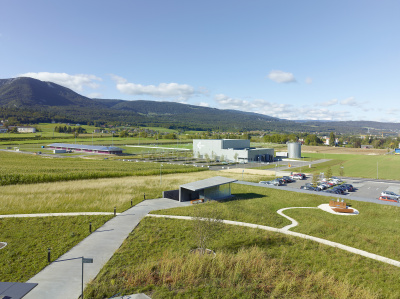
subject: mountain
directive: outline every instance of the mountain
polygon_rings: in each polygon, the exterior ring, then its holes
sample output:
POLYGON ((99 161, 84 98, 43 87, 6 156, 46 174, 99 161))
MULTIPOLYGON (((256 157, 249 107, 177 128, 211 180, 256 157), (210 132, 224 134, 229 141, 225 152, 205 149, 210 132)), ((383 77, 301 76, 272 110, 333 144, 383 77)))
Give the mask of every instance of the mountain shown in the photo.
POLYGON ((0 79, 0 119, 13 118, 14 122, 27 123, 49 122, 54 121, 87 124, 103 124, 110 123, 135 126, 160 126, 170 128, 180 128, 186 130, 210 130, 237 131, 264 130, 268 132, 292 132, 325 133, 333 132, 340 133, 393 133, 400 132, 400 123, 385 123, 362 121, 348 121, 344 122, 330 121, 290 121, 256 113, 233 110, 227 110, 183 104, 174 102, 146 101, 142 100, 130 101, 115 99, 92 99, 81 95, 67 88, 51 82, 44 82, 36 79, 25 77, 7 79, 0 79))
POLYGON ((7 79, 0 79, 0 106, 18 108, 50 106, 65 106, 88 107, 101 107, 102 105, 67 88, 51 82, 44 82, 36 79, 25 77, 17 77, 19 78, 7 79))
POLYGON ((141 100, 135 101, 127 101, 115 99, 91 99, 83 96, 67 88, 51 82, 44 82, 33 78, 21 77, 22 78, 0 79, 0 118, 16 117, 21 122, 49 121, 53 120, 84 123, 91 123, 98 122, 102 123, 111 122, 134 125, 148 125, 203 130, 211 129, 232 130, 253 130, 270 128, 274 130, 287 126, 287 122, 270 116, 233 110, 225 110, 171 102, 145 101, 141 100))

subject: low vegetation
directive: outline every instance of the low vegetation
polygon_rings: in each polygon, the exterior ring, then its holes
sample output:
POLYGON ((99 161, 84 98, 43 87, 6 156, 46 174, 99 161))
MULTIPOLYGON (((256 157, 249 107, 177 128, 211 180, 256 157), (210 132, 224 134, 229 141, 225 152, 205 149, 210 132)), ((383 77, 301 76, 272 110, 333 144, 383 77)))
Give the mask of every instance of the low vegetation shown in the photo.
POLYGON ((61 181, 117 177, 132 176, 144 176, 160 174, 160 170, 163 174, 176 173, 184 173, 201 171, 205 169, 184 165, 177 165, 163 164, 162 169, 160 163, 138 162, 125 162, 121 160, 99 160, 97 156, 93 159, 69 158, 49 158, 38 156, 5 152, 1 152, 0 155, 0 186, 18 184, 26 184, 61 181))
POLYGON ((0 242, 6 242, 7 246, 0 250, 0 281, 19 282, 24 282, 33 276, 48 264, 47 258, 48 248, 51 248, 51 260, 53 261, 65 253, 89 235, 89 222, 91 222, 93 230, 100 227, 112 217, 110 216, 78 216, 70 217, 65 216, 61 217, 21 218, 6 218, 0 219, 0 242))
POLYGON ((191 224, 183 220, 145 218, 106 265, 93 282, 89 284, 85 291, 85 298, 101 298, 110 297, 116 294, 124 295, 143 292, 154 298, 261 298, 265 297, 290 298, 363 298, 396 297, 400 296, 399 277, 399 269, 391 266, 310 241, 255 229, 225 225, 221 233, 210 246, 216 253, 215 258, 190 254, 190 250, 196 247, 191 224), (351 265, 357 265, 354 271, 351 265))
MULTIPOLYGON (((212 177, 218 175, 222 175, 231 178, 238 179, 242 179, 242 174, 227 173, 203 171, 203 172, 186 173, 176 174, 148 176, 137 176, 105 179, 73 181, 52 183, 45 183, 29 185, 13 185, 0 187, 0 214, 11 214, 57 212, 111 212, 116 206, 117 212, 121 212, 127 209, 131 206, 131 199, 133 206, 144 199, 144 195, 148 199, 161 197, 164 190, 171 190, 176 189, 182 184, 212 177)), ((257 182, 266 177, 259 175, 253 175, 245 173, 244 180, 257 182)))

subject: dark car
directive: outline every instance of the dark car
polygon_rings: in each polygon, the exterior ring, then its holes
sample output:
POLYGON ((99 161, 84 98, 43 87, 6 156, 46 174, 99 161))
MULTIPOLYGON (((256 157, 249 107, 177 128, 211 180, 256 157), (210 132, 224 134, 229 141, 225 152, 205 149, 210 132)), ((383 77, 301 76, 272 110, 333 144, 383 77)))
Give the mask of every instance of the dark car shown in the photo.
POLYGON ((318 191, 316 190, 318 189, 312 186, 306 185, 304 185, 299 188, 301 189, 314 191, 318 191))
POLYGON ((287 182, 293 182, 296 181, 288 176, 283 176, 282 178, 287 182))
POLYGON ((346 184, 348 183, 340 185, 343 186, 341 187, 346 189, 344 190, 348 192, 352 192, 354 191, 354 187, 350 184, 346 184))
POLYGON ((331 189, 336 192, 338 194, 344 194, 345 192, 342 188, 338 187, 333 188, 331 189))

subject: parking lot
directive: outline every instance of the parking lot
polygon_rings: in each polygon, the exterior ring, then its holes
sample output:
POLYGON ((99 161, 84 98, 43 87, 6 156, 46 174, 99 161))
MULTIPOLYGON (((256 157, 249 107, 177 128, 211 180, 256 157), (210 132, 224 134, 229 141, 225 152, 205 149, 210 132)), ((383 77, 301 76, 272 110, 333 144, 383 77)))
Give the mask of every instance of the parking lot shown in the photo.
MULTIPOLYGON (((343 181, 347 183, 352 184, 356 191, 354 192, 347 193, 348 196, 354 197, 374 199, 378 202, 378 198, 382 191, 391 191, 400 194, 400 181, 389 181, 369 179, 355 178, 343 178, 343 181)), ((312 177, 310 176, 303 180, 296 180, 295 182, 289 183, 286 186, 290 188, 300 189, 301 186, 307 183, 312 183, 312 177)), ((332 193, 330 196, 334 196, 332 193)))

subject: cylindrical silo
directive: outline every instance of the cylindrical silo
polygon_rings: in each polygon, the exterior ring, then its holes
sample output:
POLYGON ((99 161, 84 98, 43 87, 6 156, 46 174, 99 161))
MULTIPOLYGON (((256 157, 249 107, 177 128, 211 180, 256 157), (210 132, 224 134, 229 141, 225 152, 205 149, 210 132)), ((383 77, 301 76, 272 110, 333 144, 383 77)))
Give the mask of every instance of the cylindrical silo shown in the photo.
POLYGON ((301 158, 301 143, 297 142, 290 142, 292 143, 287 143, 288 151, 288 158, 301 158))

